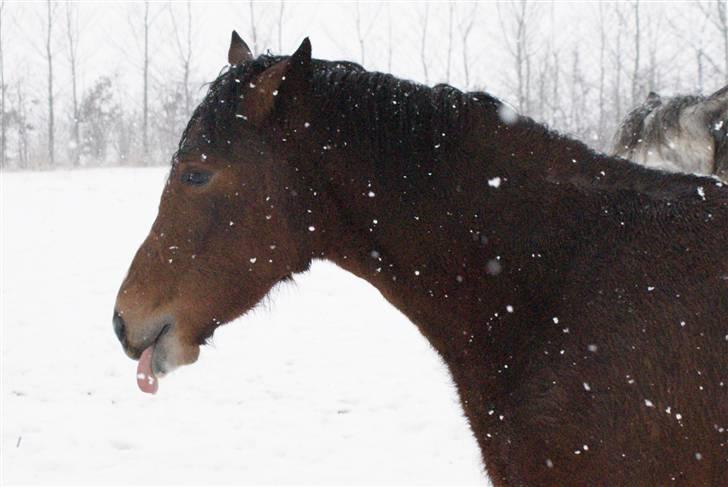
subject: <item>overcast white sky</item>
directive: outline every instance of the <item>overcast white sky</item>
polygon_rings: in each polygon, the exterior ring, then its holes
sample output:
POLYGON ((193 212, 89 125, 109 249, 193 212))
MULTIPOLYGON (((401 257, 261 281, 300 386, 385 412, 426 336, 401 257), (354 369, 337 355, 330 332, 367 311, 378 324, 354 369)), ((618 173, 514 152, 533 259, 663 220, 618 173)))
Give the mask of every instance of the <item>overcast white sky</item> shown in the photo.
MULTIPOLYGON (((391 72, 425 82, 420 56, 424 15, 428 9, 428 31, 426 50, 430 83, 445 81, 445 63, 447 50, 448 8, 447 3, 399 2, 285 2, 282 36, 283 52, 291 52, 305 35, 311 37, 315 57, 362 61, 356 28, 357 8, 361 16, 361 29, 365 35, 364 66, 370 69, 387 70, 391 23, 392 52, 391 72)), ((141 75, 143 2, 75 2, 79 10, 80 41, 79 50, 81 91, 101 73, 112 73, 123 78, 128 89, 135 90, 141 75)), ((212 79, 224 64, 230 31, 235 28, 251 43, 249 2, 192 2, 193 22, 193 72, 199 81, 212 79)), ((6 79, 21 77, 42 86, 45 81, 44 41, 46 2, 6 2, 4 28, 6 79)), ((585 65, 594 67, 598 59, 596 45, 598 33, 597 2, 557 2, 540 2, 540 12, 532 19, 530 28, 537 32, 536 48, 552 35, 557 45, 570 47, 575 41, 581 45, 585 65)), ((468 43, 472 78, 478 86, 500 89, 507 79, 503 72, 509 68, 509 59, 504 47, 498 8, 494 2, 483 2, 475 10, 475 24, 468 43)), ((151 70, 158 83, 177 74, 176 49, 170 20, 172 11, 181 27, 186 21, 186 2, 152 2, 150 10, 153 21, 151 32, 152 53, 151 70)), ((662 39, 659 48, 667 61, 683 48, 676 36, 671 36, 668 16, 684 22, 687 2, 643 2, 643 11, 660 11, 662 39)), ((253 3, 260 48, 270 48, 277 53, 280 1, 253 3)), ((62 96, 69 70, 65 34, 65 2, 56 2, 53 38, 57 55, 55 65, 58 89, 62 96)), ((473 2, 458 2, 455 8, 454 29, 454 53, 451 82, 462 86, 461 27, 473 13, 473 2)), ((708 44, 719 44, 720 38, 697 22, 687 26, 691 36, 708 44)), ((705 89, 717 89, 723 80, 717 79, 705 89)), ((501 6, 502 16, 507 14, 508 6, 501 6)), ((625 41, 627 52, 632 47, 625 41)))

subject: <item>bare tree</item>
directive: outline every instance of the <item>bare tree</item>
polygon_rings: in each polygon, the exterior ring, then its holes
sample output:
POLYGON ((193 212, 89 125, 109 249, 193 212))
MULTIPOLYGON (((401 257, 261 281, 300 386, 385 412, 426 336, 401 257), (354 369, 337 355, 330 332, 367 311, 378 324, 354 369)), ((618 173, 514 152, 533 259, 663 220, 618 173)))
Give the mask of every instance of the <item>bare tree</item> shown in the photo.
POLYGON ((554 50, 551 54, 550 58, 552 59, 551 64, 551 68, 552 76, 551 81, 552 85, 551 104, 551 113, 552 111, 551 121, 552 125, 557 126, 562 115, 562 111, 560 107, 560 62, 559 58, 560 58, 558 50, 554 50))
POLYGON ((718 28, 722 36, 724 51, 724 75, 727 84, 728 82, 728 7, 725 0, 716 0, 717 16, 717 20, 718 28))
POLYGON ((387 6, 388 25, 387 40, 388 38, 387 51, 387 71, 391 72, 391 67, 393 50, 392 27, 391 10, 391 6, 389 3, 387 6))
POLYGON ((426 51, 426 43, 428 27, 429 7, 429 3, 425 3, 425 9, 424 16, 422 22, 422 32, 420 50, 420 59, 422 64, 425 83, 429 83, 428 68, 427 64, 426 51))
POLYGON ((613 54, 614 72, 615 74, 613 82, 613 96, 615 107, 615 123, 618 124, 621 122, 622 114, 622 81, 623 63, 622 36, 626 23, 626 19, 618 2, 614 6, 618 26, 615 30, 615 47, 612 53, 613 54))
MULTIPOLYGON (((671 34, 683 44, 689 45, 694 52, 696 63, 696 87, 699 92, 703 92, 704 86, 705 71, 708 65, 717 73, 723 70, 709 52, 710 43, 706 45, 702 33, 710 29, 707 24, 711 22, 711 18, 703 17, 701 24, 696 28, 694 20, 691 18, 687 27, 681 27, 674 19, 668 18, 667 21, 671 28, 671 34)), ((679 19, 683 19, 682 15, 679 19)))
POLYGON ((360 63, 364 66, 365 58, 365 46, 364 37, 362 29, 361 13, 360 8, 358 0, 355 5, 356 7, 355 21, 357 34, 357 38, 360 50, 360 63))
POLYGON ((660 9, 645 17, 647 36, 647 54, 648 60, 646 78, 647 91, 655 91, 660 89, 661 85, 661 64, 658 59, 658 51, 660 51, 663 16, 663 10, 660 9))
POLYGON ((516 93, 518 109, 521 113, 530 111, 530 102, 531 60, 533 53, 531 49, 530 34, 528 28, 529 22, 535 13, 535 8, 525 0, 521 0, 516 3, 512 3, 505 6, 498 4, 498 14, 506 47, 513 58, 516 77, 517 93, 516 93))
MULTIPOLYGON (((697 73, 696 71, 697 81, 697 89, 701 94, 705 89, 704 85, 705 67, 706 62, 712 64, 717 72, 718 70, 717 65, 707 53, 702 36, 697 36, 697 42, 689 42, 695 51, 697 73)), ((705 27, 708 20, 704 18, 703 25, 698 29, 702 32, 705 27)))
POLYGON ((606 126, 605 99, 606 60, 605 56, 607 40, 606 33, 606 24, 607 20, 605 16, 605 5, 600 2, 598 10, 599 38, 599 78, 598 97, 599 115, 597 131, 601 141, 607 138, 605 136, 606 126))
POLYGON ((365 59, 365 42, 368 35, 375 23, 379 15, 381 8, 381 6, 376 10, 369 20, 368 25, 363 25, 363 21, 361 11, 359 7, 359 3, 357 0, 355 14, 355 24, 357 35, 357 39, 360 50, 360 62, 363 66, 365 59))
POLYGON ((54 103, 53 80, 53 62, 52 39, 52 31, 53 19, 55 11, 55 5, 52 4, 51 0, 47 0, 46 4, 47 8, 47 23, 45 51, 48 69, 48 154, 50 167, 55 165, 54 150, 54 134, 55 130, 54 123, 54 103))
POLYGON ((449 3, 448 14, 448 43, 447 50, 446 73, 446 82, 450 84, 450 76, 451 62, 453 47, 453 23, 454 11, 455 3, 449 3))
POLYGON ((549 3, 550 19, 550 32, 548 40, 546 43, 546 52, 538 66, 537 81, 537 94, 536 98, 537 102, 536 112, 539 120, 549 120, 549 115, 553 115, 553 109, 548 109, 549 114, 547 116, 547 107, 549 104, 547 92, 550 83, 549 76, 551 73, 550 64, 551 56, 554 50, 554 24, 553 20, 554 4, 553 0, 549 3))
POLYGON ((715 0, 706 2, 696 2, 697 7, 718 31, 721 37, 721 41, 723 45, 723 55, 724 61, 723 71, 725 82, 728 83, 728 8, 726 0, 715 0), (711 4, 715 6, 715 10, 711 9, 711 4))
POLYGON ((142 136, 142 146, 143 156, 147 156, 149 147, 148 126, 149 102, 148 104, 149 82, 149 31, 150 27, 149 6, 149 1, 144 1, 144 20, 143 29, 144 35, 143 58, 143 100, 142 111, 143 115, 142 136))
POLYGON ((253 0, 249 0, 249 11, 250 27, 252 46, 252 50, 254 55, 258 55, 259 51, 258 50, 258 39, 255 18, 254 4, 253 0))
POLYGON ((175 42, 182 67, 182 84, 185 108, 185 116, 191 115, 191 96, 189 82, 190 78, 192 54, 192 24, 191 1, 186 1, 186 31, 184 37, 180 36, 180 31, 175 17, 173 8, 169 9, 174 35, 175 42))
POLYGON ((548 60, 550 60, 550 68, 551 74, 550 78, 551 88, 551 95, 549 104, 551 125, 558 126, 560 122, 566 119, 563 106, 562 108, 560 87, 561 71, 560 53, 555 41, 557 25, 555 13, 555 2, 551 2, 549 11, 550 23, 550 35, 548 60))
MULTIPOLYGON (((531 112, 531 74, 532 54, 529 47, 527 37, 527 20, 524 20, 522 37, 520 38, 523 45, 522 49, 523 59, 525 62, 525 108, 526 112, 531 112)), ((523 0, 522 7, 523 18, 526 19, 526 11, 527 5, 526 0, 523 0)))
POLYGON ((6 168, 7 124, 6 109, 5 105, 6 97, 6 88, 4 72, 3 47, 3 32, 2 28, 4 17, 5 2, 0 0, 0 89, 1 93, 0 118, 0 168, 6 168))
POLYGON ((69 53, 69 60, 71 75, 72 113, 72 126, 71 130, 72 144, 71 156, 73 165, 78 166, 80 159, 80 129, 79 108, 77 92, 77 53, 79 37, 77 5, 67 1, 65 5, 66 21, 66 31, 69 53))
POLYGON ((284 14, 285 2, 284 0, 280 0, 279 5, 278 22, 278 52, 283 54, 283 28, 284 14))
POLYGON ((559 87, 560 71, 559 54, 556 44, 556 33, 555 2, 552 0, 549 5, 549 35, 546 52, 544 58, 541 79, 542 77, 542 88, 543 92, 539 96, 539 101, 545 108, 540 112, 543 119, 548 121, 553 126, 557 126, 559 120, 559 116, 563 111, 563 107, 561 107, 559 98, 560 94, 559 87))
POLYGON ((460 24, 460 30, 462 37, 462 50, 463 60, 464 80, 466 89, 470 87, 470 64, 468 40, 475 22, 477 8, 478 4, 474 2, 472 9, 465 19, 464 23, 460 24))
POLYGON ((639 91, 639 81, 641 36, 640 25, 640 17, 639 0, 635 0, 633 5, 634 19, 634 27, 635 25, 634 34, 634 63, 632 77, 631 96, 632 94, 632 104, 636 105, 638 101, 639 91))
POLYGON ((153 56, 156 52, 150 45, 150 38, 155 31, 153 27, 158 17, 164 13, 164 8, 153 9, 149 1, 145 0, 143 4, 134 4, 127 7, 127 20, 136 49, 133 53, 128 51, 128 43, 115 43, 117 48, 128 58, 134 61, 134 68, 140 70, 141 78, 141 102, 139 106, 141 110, 141 123, 137 120, 134 126, 137 131, 140 126, 141 150, 139 155, 139 141, 135 145, 135 156, 145 160, 149 160, 151 135, 149 119, 150 119, 150 94, 153 63, 153 56))
POLYGON ((583 74, 581 67, 581 60, 579 44, 573 45, 572 60, 572 66, 570 83, 571 87, 570 99, 571 105, 571 115, 568 129, 574 136, 584 139, 590 134, 590 123, 588 119, 585 115, 587 113, 587 101, 589 93, 589 85, 583 74))
POLYGON ((17 155, 19 168, 27 168, 29 165, 29 138, 28 131, 31 127, 27 121, 26 99, 25 94, 25 81, 19 77, 16 83, 16 96, 15 105, 12 109, 14 116, 14 120, 17 131, 17 155))

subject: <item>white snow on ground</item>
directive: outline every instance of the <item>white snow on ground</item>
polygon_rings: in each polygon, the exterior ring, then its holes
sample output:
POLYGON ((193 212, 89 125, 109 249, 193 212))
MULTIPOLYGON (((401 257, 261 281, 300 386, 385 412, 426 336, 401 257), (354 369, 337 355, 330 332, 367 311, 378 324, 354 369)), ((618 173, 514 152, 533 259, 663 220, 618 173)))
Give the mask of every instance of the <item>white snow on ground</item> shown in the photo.
POLYGON ((125 356, 112 331, 111 316, 116 292, 133 255, 154 219, 166 169, 106 169, 62 172, 0 174, 2 212, 1 313, 0 317, 1 389, 0 482, 6 483, 99 484, 209 483, 266 484, 482 484, 484 480, 478 449, 461 411, 452 382, 440 360, 416 329, 368 284, 327 263, 316 263, 311 272, 273 293, 267 305, 222 328, 196 364, 178 370, 162 380, 158 396, 143 395, 136 387, 134 362, 125 356))

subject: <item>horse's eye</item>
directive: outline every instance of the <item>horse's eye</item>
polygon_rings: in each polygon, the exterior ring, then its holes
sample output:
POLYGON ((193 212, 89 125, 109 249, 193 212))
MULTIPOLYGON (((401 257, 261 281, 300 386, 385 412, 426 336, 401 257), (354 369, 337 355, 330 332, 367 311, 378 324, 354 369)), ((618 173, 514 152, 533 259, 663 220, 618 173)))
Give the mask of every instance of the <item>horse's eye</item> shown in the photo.
POLYGON ((181 179, 183 183, 192 186, 200 186, 204 185, 209 181, 211 177, 211 173, 204 171, 189 171, 182 174, 181 179))

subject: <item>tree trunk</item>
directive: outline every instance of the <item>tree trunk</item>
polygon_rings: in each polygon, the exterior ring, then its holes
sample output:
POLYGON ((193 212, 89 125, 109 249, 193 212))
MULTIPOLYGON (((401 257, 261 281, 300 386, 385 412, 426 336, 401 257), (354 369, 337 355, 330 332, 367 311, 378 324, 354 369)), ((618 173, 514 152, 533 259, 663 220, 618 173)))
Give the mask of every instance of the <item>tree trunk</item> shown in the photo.
POLYGON ((517 73, 518 89, 518 109, 520 113, 528 113, 530 110, 529 102, 530 94, 530 54, 528 53, 527 38, 527 18, 528 7, 527 0, 520 0, 520 8, 516 14, 516 52, 515 57, 517 73))
POLYGON ((388 35, 387 58, 387 72, 391 72, 392 57, 393 49, 392 30, 391 9, 391 5, 389 4, 387 5, 388 19, 388 35))
POLYGON ((6 167, 7 139, 7 125, 5 104, 6 96, 6 88, 4 74, 3 47, 2 31, 3 15, 3 11, 5 7, 5 3, 3 0, 0 4, 0 93, 1 102, 0 109, 0 168, 4 169, 6 167))
POLYGON ((189 0, 186 5, 187 9, 187 32, 186 53, 183 65, 184 71, 183 76, 185 103, 185 116, 188 117, 191 115, 191 97, 189 84, 190 70, 192 51, 192 26, 191 3, 189 0))
POLYGON ((542 121, 547 121, 546 112, 546 87, 548 68, 548 53, 541 64, 538 74, 538 93, 537 97, 538 101, 537 107, 538 113, 538 119, 542 121))
POLYGON ((17 95, 17 103, 16 112, 18 115, 17 131, 18 151, 18 167, 23 169, 28 167, 28 143, 26 117, 25 100, 23 89, 24 84, 20 81, 18 81, 16 89, 17 95))
POLYGON ((258 51, 258 43, 256 26, 254 12, 254 4, 253 0, 249 0, 249 8, 250 22, 252 41, 252 45, 253 55, 257 57, 258 51))
POLYGON ((450 83, 451 66, 451 62, 453 45, 453 29, 454 3, 449 3, 448 29, 448 42, 447 53, 446 76, 446 82, 450 83))
POLYGON ((703 81, 703 53, 702 49, 697 49, 696 56, 697 54, 697 77, 698 93, 702 93, 704 88, 703 81))
POLYGON ((429 8, 429 4, 425 4, 425 13, 424 17, 422 34, 420 50, 420 59, 422 64, 425 84, 429 84, 428 68, 427 64, 426 49, 426 44, 428 24, 429 8))
POLYGON ((616 74, 614 88, 615 112, 615 122, 617 126, 621 123, 622 113, 622 100, 621 95, 622 91, 621 87, 623 66, 621 45, 622 41, 622 34, 624 23, 624 17, 619 8, 619 4, 614 4, 615 10, 618 20, 618 26, 616 30, 615 69, 616 74))
POLYGON ((54 151, 54 106, 53 83, 53 68, 51 44, 52 24, 52 11, 51 0, 47 0, 47 28, 46 49, 46 53, 48 68, 48 113, 49 117, 48 124, 48 146, 49 166, 55 166, 54 151))
POLYGON ((283 23, 285 3, 284 0, 280 0, 280 5, 278 19, 278 53, 281 54, 283 53, 283 47, 282 43, 283 35, 283 23))
POLYGON ((148 153, 148 79, 149 58, 148 53, 149 19, 149 2, 145 0, 144 23, 144 48, 143 71, 143 105, 142 109, 143 115, 142 137, 143 150, 142 157, 147 159, 148 153))
POLYGON ((552 102, 554 108, 553 111, 553 120, 552 125, 557 126, 559 122, 558 117, 560 113, 559 75, 559 53, 554 49, 553 55, 553 59, 552 66, 553 70, 552 81, 553 85, 552 102))
POLYGON ((641 35, 640 28, 640 23, 639 0, 635 0, 634 6, 635 26, 634 40, 635 54, 632 83, 632 106, 637 105, 639 94, 639 79, 640 57, 640 39, 641 35))
POLYGON ((716 0, 716 5, 718 12, 718 18, 722 36, 724 55, 724 75, 725 83, 728 84, 728 2, 725 0, 716 0))
POLYGON ((79 109, 77 95, 77 73, 76 58, 78 37, 74 35, 73 17, 71 8, 72 4, 67 1, 66 6, 67 36, 69 48, 69 56, 71 73, 72 103, 72 131, 71 135, 73 148, 71 152, 73 166, 78 166, 80 161, 80 130, 79 109))
POLYGON ((599 79, 599 108, 598 131, 598 136, 600 140, 600 148, 605 149, 604 144, 607 140, 606 134, 605 97, 605 61, 606 39, 606 33, 605 24, 606 20, 604 17, 603 5, 599 3, 599 16, 600 36, 599 53, 600 64, 599 79))
POLYGON ((522 17, 518 17, 517 22, 516 49, 516 55, 515 59, 516 63, 517 81, 517 93, 518 111, 522 114, 525 106, 524 99, 523 52, 523 33, 524 25, 523 27, 522 17))
POLYGON ((192 108, 192 97, 189 84, 191 70, 192 50, 192 24, 191 1, 186 1, 186 30, 184 36, 180 35, 180 30, 174 12, 173 8, 170 8, 170 17, 173 29, 174 37, 179 56, 182 69, 182 85, 184 101, 184 117, 190 117, 192 108))
POLYGON ((355 19, 357 36, 357 40, 359 45, 360 51, 360 64, 364 66, 365 58, 365 45, 363 36, 362 32, 361 21, 361 13, 358 0, 356 3, 356 10, 355 19))
POLYGON ((530 53, 526 52, 525 55, 525 109, 525 113, 530 114, 531 112, 531 98, 530 94, 531 86, 531 57, 530 53))
POLYGON ((477 7, 477 3, 474 3, 472 11, 468 19, 465 27, 462 31, 462 41, 463 63, 465 87, 467 90, 470 86, 470 79, 468 47, 468 39, 471 31, 474 24, 476 11, 477 7))

